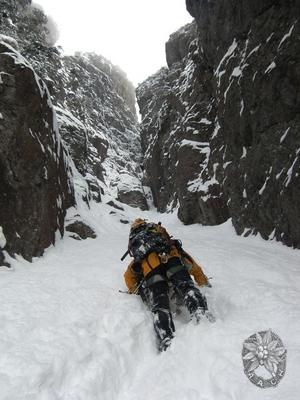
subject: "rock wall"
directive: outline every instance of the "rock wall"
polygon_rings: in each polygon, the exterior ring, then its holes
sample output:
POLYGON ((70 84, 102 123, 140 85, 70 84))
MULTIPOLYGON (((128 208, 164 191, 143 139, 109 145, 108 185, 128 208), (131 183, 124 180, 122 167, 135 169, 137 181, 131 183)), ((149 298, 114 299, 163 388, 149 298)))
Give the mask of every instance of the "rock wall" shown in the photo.
POLYGON ((72 175, 68 160, 68 156, 62 144, 58 131, 56 117, 47 88, 23 57, 11 47, 0 43, 0 190, 0 221, 6 240, 6 250, 12 254, 17 253, 29 260, 34 256, 40 256, 46 248, 55 242, 55 235, 58 231, 63 235, 66 210, 75 203, 73 190, 72 175))
POLYGON ((264 239, 275 238, 288 245, 300 247, 300 119, 299 115, 300 97, 300 42, 299 38, 300 12, 299 1, 233 1, 229 3, 224 0, 187 0, 187 7, 196 21, 172 35, 166 46, 168 69, 164 68, 137 88, 138 101, 142 114, 142 147, 145 154, 145 166, 147 181, 153 190, 155 202, 161 212, 179 206, 178 216, 185 223, 219 224, 231 217, 238 234, 260 233, 264 239))
POLYGON ((93 54, 77 54, 73 56, 64 56, 62 49, 54 46, 57 33, 52 22, 29 0, 0 0, 0 209, 0 224, 6 238, 6 250, 11 254, 19 253, 28 260, 43 253, 44 249, 54 242, 56 232, 64 233, 66 220, 67 230, 77 239, 93 236, 91 229, 85 225, 77 211, 69 208, 78 204, 83 199, 88 206, 91 200, 101 201, 101 197, 107 201, 115 197, 136 207, 147 208, 141 177, 140 161, 141 157, 138 122, 136 117, 134 88, 120 69, 101 56, 93 54))
MULTIPOLYGON (((127 79, 125 73, 102 56, 90 53, 78 53, 73 56, 65 56, 60 48, 53 46, 52 40, 55 35, 48 20, 43 11, 31 5, 31 1, 22 2, 15 0, 11 1, 0 0, 1 9, 5 10, 5 18, 0 19, 1 32, 12 37, 17 40, 21 52, 30 62, 35 70, 46 83, 56 110, 60 132, 66 144, 78 170, 84 177, 89 185, 89 192, 85 197, 99 201, 101 197, 101 192, 117 197, 120 191, 119 186, 123 190, 126 183, 128 174, 133 178, 140 181, 140 197, 142 204, 138 201, 132 204, 138 207, 145 205, 145 198, 141 182, 142 171, 140 167, 141 157, 139 130, 135 107, 135 94, 133 85, 127 79)), ((130 193, 131 189, 127 184, 127 192, 130 193)))

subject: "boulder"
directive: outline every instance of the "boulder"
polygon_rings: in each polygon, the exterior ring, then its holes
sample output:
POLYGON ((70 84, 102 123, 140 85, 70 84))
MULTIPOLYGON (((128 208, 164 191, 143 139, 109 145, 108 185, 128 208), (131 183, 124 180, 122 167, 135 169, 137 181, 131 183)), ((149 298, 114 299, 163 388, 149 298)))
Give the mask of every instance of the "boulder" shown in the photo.
POLYGON ((70 223, 66 226, 66 231, 70 232, 74 235, 69 235, 72 237, 77 240, 84 240, 88 238, 96 238, 97 236, 93 229, 82 221, 78 220, 77 220, 70 223))
POLYGON ((118 182, 117 189, 117 200, 123 203, 130 205, 130 206, 139 208, 142 210, 148 210, 148 206, 145 194, 142 187, 140 179, 132 176, 126 173, 124 173, 119 176, 120 181, 118 182))

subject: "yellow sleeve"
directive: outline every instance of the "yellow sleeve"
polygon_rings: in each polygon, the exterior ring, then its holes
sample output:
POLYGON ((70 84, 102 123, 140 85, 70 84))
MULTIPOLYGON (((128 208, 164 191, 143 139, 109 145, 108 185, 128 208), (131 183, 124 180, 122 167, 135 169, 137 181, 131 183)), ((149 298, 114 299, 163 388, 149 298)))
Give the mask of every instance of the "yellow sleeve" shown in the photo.
POLYGON ((207 285, 208 283, 208 279, 204 273, 202 269, 198 264, 194 264, 190 270, 189 271, 190 274, 192 275, 199 286, 207 285))
POLYGON ((190 274, 192 275, 199 286, 207 285, 208 283, 208 279, 206 275, 204 273, 201 266, 195 262, 195 261, 190 255, 186 253, 188 257, 183 257, 183 260, 186 265, 190 266, 189 271, 190 274))
POLYGON ((124 274, 124 276, 125 282, 129 292, 132 293, 133 293, 139 282, 139 278, 137 274, 134 272, 132 268, 134 261, 131 261, 131 262, 128 266, 124 274))

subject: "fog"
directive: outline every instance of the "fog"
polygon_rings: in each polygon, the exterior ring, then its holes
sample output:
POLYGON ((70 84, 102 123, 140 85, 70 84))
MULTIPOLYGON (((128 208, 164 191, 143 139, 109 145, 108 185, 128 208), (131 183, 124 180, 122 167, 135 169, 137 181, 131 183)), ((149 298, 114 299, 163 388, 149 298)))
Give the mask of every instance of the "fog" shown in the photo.
MULTIPOLYGON (((83 1, 65 0, 36 0, 35 2, 43 7, 46 14, 50 15, 57 25, 60 33, 57 44, 61 45, 67 54, 71 54, 76 51, 91 51, 102 55, 121 67, 127 74, 128 78, 136 85, 158 70, 161 66, 165 65, 165 43, 168 39, 169 35, 185 24, 193 20, 186 10, 184 0, 154 0, 150 1, 140 0, 116 0, 112 1, 102 0, 87 0, 83 1)), ((56 27, 52 32, 57 32, 56 27)))

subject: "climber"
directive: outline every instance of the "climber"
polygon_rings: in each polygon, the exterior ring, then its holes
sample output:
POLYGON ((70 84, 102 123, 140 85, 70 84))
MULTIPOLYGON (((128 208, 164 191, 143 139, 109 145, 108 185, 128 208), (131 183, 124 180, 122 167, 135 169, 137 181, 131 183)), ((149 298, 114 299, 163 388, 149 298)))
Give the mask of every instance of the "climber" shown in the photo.
POLYGON ((153 316, 154 329, 158 340, 158 347, 160 351, 166 350, 169 346, 174 335, 175 329, 169 303, 169 286, 172 285, 177 296, 181 298, 184 304, 187 308, 192 318, 199 322, 204 315, 212 322, 214 317, 208 311, 206 299, 195 285, 191 275, 192 275, 199 286, 211 286, 207 278, 200 267, 189 254, 182 249, 181 242, 172 238, 161 224, 149 223, 139 217, 132 223, 130 233, 128 251, 135 258, 128 266, 124 274, 125 282, 128 288, 128 293, 132 293, 139 294, 142 298, 149 306, 153 316))

